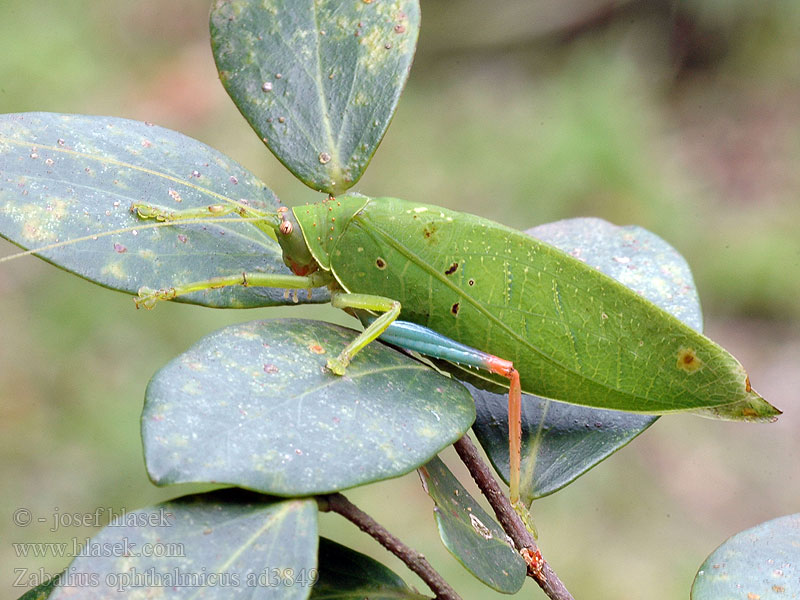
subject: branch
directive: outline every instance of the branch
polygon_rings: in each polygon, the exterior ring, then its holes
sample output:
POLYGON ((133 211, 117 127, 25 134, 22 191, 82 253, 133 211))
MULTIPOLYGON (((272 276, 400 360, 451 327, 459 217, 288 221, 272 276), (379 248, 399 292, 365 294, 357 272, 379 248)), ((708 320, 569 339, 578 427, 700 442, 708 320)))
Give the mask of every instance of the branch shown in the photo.
POLYGON ((324 512, 332 511, 341 515, 356 525, 360 529, 374 538, 383 546, 399 558, 415 573, 425 582, 436 595, 436 600, 461 600, 461 598, 433 568, 424 556, 404 544, 368 515, 352 503, 343 495, 339 493, 317 496, 320 510, 324 512))
POLYGON ((547 596, 553 600, 575 600, 547 562, 543 559, 531 532, 527 529, 493 476, 488 466, 482 460, 477 449, 467 434, 453 445, 459 456, 467 467, 476 483, 492 507, 502 527, 512 539, 529 566, 528 575, 534 579, 547 596))

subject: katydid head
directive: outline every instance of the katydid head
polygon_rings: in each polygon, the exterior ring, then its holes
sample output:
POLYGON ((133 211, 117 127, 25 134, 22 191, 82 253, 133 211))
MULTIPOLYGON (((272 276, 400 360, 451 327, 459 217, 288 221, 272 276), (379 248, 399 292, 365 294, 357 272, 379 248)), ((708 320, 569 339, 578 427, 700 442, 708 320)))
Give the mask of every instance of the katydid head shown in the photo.
POLYGON ((297 276, 305 276, 319 269, 319 265, 313 257, 309 249, 300 226, 297 221, 292 211, 283 206, 279 211, 280 222, 276 229, 277 239, 282 249, 284 262, 297 276))

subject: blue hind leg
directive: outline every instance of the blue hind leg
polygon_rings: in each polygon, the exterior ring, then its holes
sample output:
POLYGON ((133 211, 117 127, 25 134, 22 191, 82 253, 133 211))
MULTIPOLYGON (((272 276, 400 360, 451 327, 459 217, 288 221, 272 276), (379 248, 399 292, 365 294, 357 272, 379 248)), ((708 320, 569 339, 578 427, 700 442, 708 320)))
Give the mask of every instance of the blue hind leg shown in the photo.
POLYGON ((482 369, 509 379, 509 492, 511 504, 519 505, 519 492, 521 449, 521 393, 519 375, 512 362, 462 344, 425 327, 413 323, 395 320, 377 339, 427 356, 482 369))

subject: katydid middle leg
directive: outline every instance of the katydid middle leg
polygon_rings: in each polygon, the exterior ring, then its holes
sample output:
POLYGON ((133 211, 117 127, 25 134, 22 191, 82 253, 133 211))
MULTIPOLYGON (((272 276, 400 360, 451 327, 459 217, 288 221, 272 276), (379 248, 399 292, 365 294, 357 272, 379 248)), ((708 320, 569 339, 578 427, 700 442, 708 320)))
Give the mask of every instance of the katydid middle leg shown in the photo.
POLYGON ((349 293, 342 291, 336 291, 331 294, 331 305, 344 310, 381 312, 381 315, 373 319, 357 337, 341 351, 337 357, 328 360, 327 366, 334 374, 343 375, 351 358, 368 344, 380 336, 395 320, 399 316, 401 309, 400 302, 385 297, 370 295, 349 293))

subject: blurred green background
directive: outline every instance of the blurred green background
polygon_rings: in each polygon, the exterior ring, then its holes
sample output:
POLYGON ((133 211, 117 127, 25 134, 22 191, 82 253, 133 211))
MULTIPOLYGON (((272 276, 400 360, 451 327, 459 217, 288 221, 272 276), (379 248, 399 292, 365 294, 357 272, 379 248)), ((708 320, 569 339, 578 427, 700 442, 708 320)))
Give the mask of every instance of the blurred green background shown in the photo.
MULTIPOLYGON (((422 0, 423 24, 417 58, 398 113, 357 191, 455 207, 522 228, 565 217, 588 215, 645 226, 678 247, 693 267, 706 315, 706 332, 743 360, 755 388, 786 413, 776 425, 739 425, 678 416, 663 419, 631 445, 564 490, 533 505, 543 553, 577 598, 656 599, 686 598, 697 567, 729 535, 767 519, 800 510, 798 402, 800 351, 800 169, 800 3, 705 0, 664 1, 522 0, 422 0)), ((12 513, 22 506, 45 518, 54 512, 93 513, 97 507, 133 509, 195 489, 157 489, 148 482, 141 455, 138 422, 145 384, 157 369, 206 333, 233 322, 291 314, 344 319, 324 307, 237 312, 164 304, 152 312, 135 312, 131 298, 93 286, 30 257, 0 265, 0 597, 17 598, 23 591, 13 579, 61 571, 69 559, 18 557, 11 543, 83 540, 93 529, 69 528, 51 531, 51 522, 14 527, 12 513)), ((206 0, 2 0, 0 7, 0 112, 47 111, 111 115, 151 121, 197 138, 243 162, 290 204, 317 199, 265 150, 218 83, 208 42, 206 0)), ((473 580, 442 548, 433 525, 432 506, 414 475, 352 491, 347 495, 429 558, 466 598, 498 597, 473 580)), ((411 583, 422 584, 373 542, 333 515, 321 516, 322 532, 386 562, 411 583)), ((544 597, 530 581, 520 595, 544 597)), ((14 246, 0 242, 0 256, 15 252, 14 246)))

